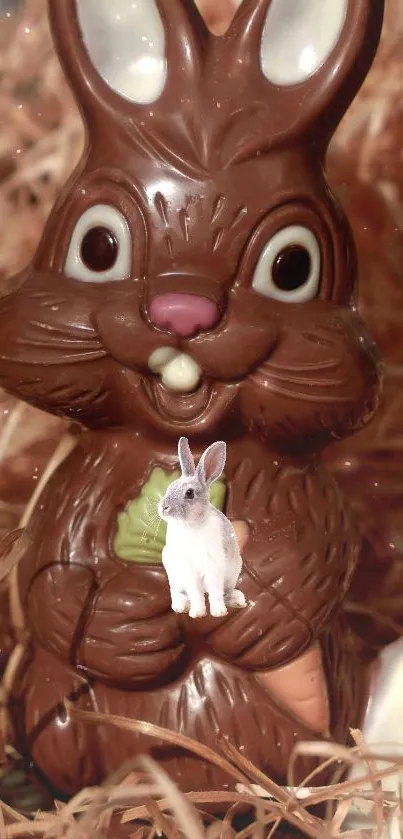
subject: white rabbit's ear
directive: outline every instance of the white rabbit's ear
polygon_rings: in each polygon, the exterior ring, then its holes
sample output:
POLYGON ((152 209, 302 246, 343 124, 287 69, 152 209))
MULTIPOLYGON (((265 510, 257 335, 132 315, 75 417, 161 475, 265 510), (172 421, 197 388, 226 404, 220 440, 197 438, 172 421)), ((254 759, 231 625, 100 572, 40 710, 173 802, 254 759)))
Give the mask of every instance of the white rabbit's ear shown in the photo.
POLYGON ((226 444, 222 440, 213 444, 205 451, 200 460, 196 471, 199 478, 203 484, 209 485, 220 477, 224 469, 226 460, 226 444))
POLYGON ((190 448, 187 438, 181 436, 178 446, 178 450, 179 460, 183 476, 188 477, 192 477, 195 473, 195 463, 190 448))

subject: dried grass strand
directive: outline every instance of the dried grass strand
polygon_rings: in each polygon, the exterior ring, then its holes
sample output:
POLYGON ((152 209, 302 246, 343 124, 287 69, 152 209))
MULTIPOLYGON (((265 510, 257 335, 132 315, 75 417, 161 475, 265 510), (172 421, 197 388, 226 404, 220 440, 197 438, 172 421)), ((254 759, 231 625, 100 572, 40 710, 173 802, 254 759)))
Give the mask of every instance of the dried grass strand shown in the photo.
POLYGON ((193 753, 223 770, 238 781, 248 786, 249 782, 247 778, 228 761, 209 748, 179 733, 170 731, 159 726, 145 721, 129 719, 121 716, 89 711, 83 711, 74 707, 66 698, 64 702, 67 713, 73 718, 91 724, 99 724, 112 725, 132 733, 138 733, 164 741, 193 753))

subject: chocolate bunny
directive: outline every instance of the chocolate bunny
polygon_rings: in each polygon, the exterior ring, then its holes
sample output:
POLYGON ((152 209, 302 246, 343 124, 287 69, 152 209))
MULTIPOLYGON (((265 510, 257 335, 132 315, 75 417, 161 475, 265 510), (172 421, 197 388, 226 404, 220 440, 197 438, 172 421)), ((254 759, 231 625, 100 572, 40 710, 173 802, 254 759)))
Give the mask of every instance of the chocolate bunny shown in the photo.
MULTIPOLYGON (((86 121, 87 143, 83 159, 55 206, 33 264, 18 278, 15 291, 0 301, 0 384, 37 407, 79 421, 87 430, 47 485, 27 530, 30 545, 19 566, 20 597, 31 641, 14 683, 11 705, 18 749, 32 758, 37 771, 61 796, 101 780, 137 751, 151 750, 183 788, 213 789, 233 782, 222 771, 189 754, 142 736, 74 721, 61 704, 65 696, 79 708, 150 721, 216 747, 217 737, 226 736, 258 767, 283 782, 295 740, 331 735, 344 744, 366 702, 367 673, 339 611, 361 548, 352 518, 338 487, 320 461, 321 449, 333 439, 350 435, 374 414, 379 382, 378 358, 354 308, 355 258, 350 230, 325 181, 322 166, 329 138, 368 70, 377 45, 382 21, 382 0, 244 0, 225 37, 210 35, 192 0, 148 0, 147 4, 100 0, 57 0, 48 4, 56 46, 86 121), (197 622, 171 611, 169 588, 157 549, 140 534, 150 508, 177 474, 176 446, 180 435, 188 436, 196 457, 218 438, 227 442, 227 463, 219 502, 230 520, 246 522, 249 533, 239 585, 248 606, 223 618, 206 617, 197 622)), ((302 780, 309 764, 303 760, 297 767, 302 780)))

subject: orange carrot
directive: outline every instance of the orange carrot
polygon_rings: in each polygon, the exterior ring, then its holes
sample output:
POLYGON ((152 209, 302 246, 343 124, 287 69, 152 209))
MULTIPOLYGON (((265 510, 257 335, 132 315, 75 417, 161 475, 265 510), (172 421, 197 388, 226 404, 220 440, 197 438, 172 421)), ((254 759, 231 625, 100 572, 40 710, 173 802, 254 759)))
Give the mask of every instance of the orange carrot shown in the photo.
POLYGON ((329 733, 330 715, 327 684, 322 662, 321 652, 319 644, 315 643, 298 658, 283 667, 263 673, 256 673, 258 679, 280 704, 287 707, 289 711, 313 732, 324 735, 329 733))
POLYGON ((234 521, 232 523, 238 543, 241 553, 244 548, 249 536, 249 531, 247 523, 244 521, 234 521))

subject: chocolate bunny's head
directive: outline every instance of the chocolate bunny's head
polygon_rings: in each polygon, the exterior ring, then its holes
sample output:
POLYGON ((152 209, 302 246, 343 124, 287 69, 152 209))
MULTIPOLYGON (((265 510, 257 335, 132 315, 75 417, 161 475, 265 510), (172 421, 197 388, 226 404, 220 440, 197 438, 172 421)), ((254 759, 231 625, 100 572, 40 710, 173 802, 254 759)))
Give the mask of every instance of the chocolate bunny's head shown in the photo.
POLYGON ((150 427, 161 433, 216 435, 223 422, 231 420, 231 433, 251 428, 268 439, 307 440, 310 446, 350 432, 372 411, 378 375, 373 352, 353 308, 355 258, 349 229, 325 182, 322 166, 329 139, 371 64, 382 26, 382 0, 244 0, 225 36, 217 37, 208 32, 193 0, 150 0, 134 3, 123 0, 49 0, 51 23, 58 52, 83 114, 88 136, 84 158, 55 206, 32 266, 17 279, 17 289, 0 303, 0 382, 23 398, 47 410, 73 417, 92 427, 118 424, 150 427))

